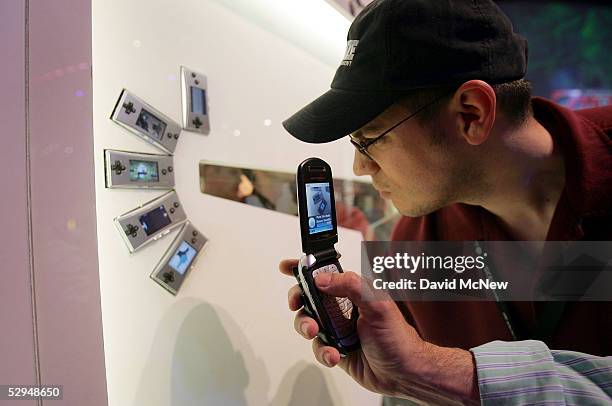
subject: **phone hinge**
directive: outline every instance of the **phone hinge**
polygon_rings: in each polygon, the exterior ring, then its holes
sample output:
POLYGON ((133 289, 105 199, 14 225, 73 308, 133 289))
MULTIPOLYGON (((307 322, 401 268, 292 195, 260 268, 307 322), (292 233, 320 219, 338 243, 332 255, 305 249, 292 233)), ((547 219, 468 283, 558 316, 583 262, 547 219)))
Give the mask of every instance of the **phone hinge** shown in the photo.
POLYGON ((334 258, 339 259, 341 255, 340 254, 333 246, 332 247, 312 254, 316 259, 318 261, 322 261, 334 258))

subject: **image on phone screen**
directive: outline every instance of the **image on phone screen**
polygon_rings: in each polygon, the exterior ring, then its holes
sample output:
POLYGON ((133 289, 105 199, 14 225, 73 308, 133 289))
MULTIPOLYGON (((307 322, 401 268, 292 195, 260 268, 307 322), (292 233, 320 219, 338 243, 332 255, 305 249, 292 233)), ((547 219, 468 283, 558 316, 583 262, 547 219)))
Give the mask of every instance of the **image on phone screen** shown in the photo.
POLYGON ((320 183, 306 183, 306 194, 309 234, 314 234, 333 230, 331 198, 330 191, 330 182, 322 182, 320 183))

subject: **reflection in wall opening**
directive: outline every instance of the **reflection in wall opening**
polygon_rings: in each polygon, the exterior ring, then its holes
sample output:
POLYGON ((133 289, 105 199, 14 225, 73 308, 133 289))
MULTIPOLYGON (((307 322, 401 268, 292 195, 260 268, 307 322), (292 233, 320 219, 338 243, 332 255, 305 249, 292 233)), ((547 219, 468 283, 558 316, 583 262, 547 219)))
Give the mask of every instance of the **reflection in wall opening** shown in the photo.
MULTIPOLYGON (((200 186, 200 192, 245 204, 296 216, 298 211, 296 197, 295 173, 274 171, 224 165, 203 161, 199 163, 200 186)), ((334 184, 337 218, 339 226, 359 231, 365 240, 389 240, 393 226, 399 217, 399 213, 389 201, 382 199, 370 183, 358 181, 334 178, 334 184)))

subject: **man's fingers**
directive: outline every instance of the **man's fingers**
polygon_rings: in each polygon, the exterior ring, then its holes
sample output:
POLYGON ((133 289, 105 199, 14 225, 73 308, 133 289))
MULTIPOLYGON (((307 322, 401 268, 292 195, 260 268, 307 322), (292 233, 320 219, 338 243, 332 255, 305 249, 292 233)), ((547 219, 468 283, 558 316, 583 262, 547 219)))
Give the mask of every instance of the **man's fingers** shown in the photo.
POLYGON ((298 311, 294 320, 294 327, 296 331, 306 339, 311 339, 315 337, 318 333, 318 326, 315 320, 308 316, 304 309, 300 309, 302 310, 298 311))
POLYGON ((280 262, 279 267, 280 272, 288 276, 294 276, 293 273, 292 268, 296 267, 298 264, 299 260, 295 259, 285 259, 280 262))
POLYGON ((345 272, 343 273, 321 273, 315 277, 315 283, 318 289, 327 294, 338 297, 347 297, 354 303, 360 307, 362 304, 362 278, 353 272, 345 272))
POLYGON ((301 290, 298 285, 295 285, 289 289, 288 294, 288 305, 290 310, 292 311, 296 311, 301 308, 303 304, 301 296, 301 290))
POLYGON ((386 319, 393 314, 390 307, 396 307, 392 301, 388 300, 363 300, 368 297, 367 293, 371 292, 369 287, 361 277, 353 272, 348 271, 343 273, 322 273, 315 277, 315 284, 320 291, 326 294, 337 297, 346 297, 359 307, 360 317, 366 317, 370 320, 381 320, 386 319))
POLYGON ((332 367, 336 365, 340 362, 341 357, 339 351, 335 348, 325 345, 319 337, 318 337, 313 340, 312 349, 315 357, 319 362, 328 367, 332 367))

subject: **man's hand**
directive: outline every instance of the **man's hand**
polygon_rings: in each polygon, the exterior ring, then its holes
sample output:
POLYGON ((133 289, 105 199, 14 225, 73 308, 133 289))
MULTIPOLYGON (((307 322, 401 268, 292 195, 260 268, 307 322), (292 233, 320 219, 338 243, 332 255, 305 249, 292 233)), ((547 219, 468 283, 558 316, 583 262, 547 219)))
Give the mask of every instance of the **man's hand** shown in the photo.
MULTIPOLYGON (((313 351, 316 359, 324 365, 331 367, 338 365, 348 373, 354 380, 367 389, 382 394, 400 397, 415 398, 420 400, 437 404, 453 404, 467 402, 478 403, 478 397, 474 363, 471 353, 465 350, 439 347, 422 340, 414 328, 407 323, 395 303, 389 299, 385 300, 369 301, 362 300, 362 292, 369 287, 360 276, 350 271, 340 274, 321 273, 314 280, 320 292, 337 297, 347 297, 360 308, 357 326, 362 348, 351 353, 342 359, 337 349, 327 346, 317 337, 318 329, 317 322, 308 316, 302 307, 299 285, 291 286, 288 296, 289 309, 297 312, 294 323, 295 330, 305 338, 313 341, 313 351)), ((279 268, 284 275, 293 276, 292 268, 298 265, 298 260, 289 259, 281 261, 279 268)))

